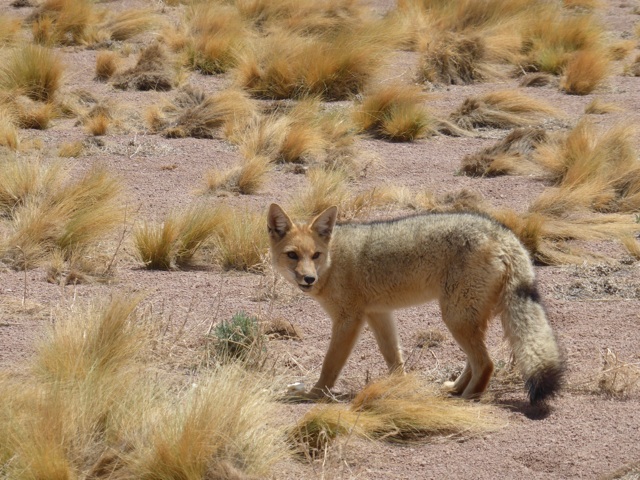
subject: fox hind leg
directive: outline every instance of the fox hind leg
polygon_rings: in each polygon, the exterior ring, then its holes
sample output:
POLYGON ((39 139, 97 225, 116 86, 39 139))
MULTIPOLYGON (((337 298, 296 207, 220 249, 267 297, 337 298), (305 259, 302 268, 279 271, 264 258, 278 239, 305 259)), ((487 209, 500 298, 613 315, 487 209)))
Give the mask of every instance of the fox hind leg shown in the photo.
POLYGON ((456 341, 467 356, 467 363, 462 373, 452 385, 452 393, 459 395, 467 399, 478 398, 486 389, 495 368, 489 354, 485 342, 485 332, 490 314, 478 315, 474 315, 474 309, 468 308, 464 311, 444 306, 442 312, 445 323, 456 341))

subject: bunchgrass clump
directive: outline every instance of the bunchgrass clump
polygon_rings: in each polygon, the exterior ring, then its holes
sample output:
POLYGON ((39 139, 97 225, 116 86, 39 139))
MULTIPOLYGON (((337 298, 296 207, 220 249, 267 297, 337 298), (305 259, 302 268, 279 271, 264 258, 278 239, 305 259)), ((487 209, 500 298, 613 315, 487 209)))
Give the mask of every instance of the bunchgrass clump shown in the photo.
POLYGON ((299 451, 312 457, 321 455, 332 440, 341 435, 355 435, 372 439, 384 439, 388 441, 422 441, 431 437, 444 435, 459 438, 467 438, 498 427, 496 419, 490 417, 491 409, 487 406, 464 403, 441 396, 414 375, 393 375, 368 385, 357 395, 349 405, 324 405, 315 407, 308 412, 289 433, 290 440, 299 451))
MULTIPOLYGON (((75 255, 89 254, 99 244, 123 221, 122 187, 118 179, 102 168, 96 167, 78 179, 70 181, 68 173, 60 164, 42 165, 34 161, 25 161, 6 160, 2 166, 4 174, 0 180, 0 208, 4 211, 7 233, 0 247, 0 254, 5 261, 17 268, 31 267, 59 250, 66 260, 75 255)), ((92 255, 97 259, 101 255, 92 255)))
POLYGON ((190 264, 197 252, 209 242, 227 219, 221 213, 220 209, 211 207, 204 204, 197 204, 179 213, 174 213, 167 216, 162 223, 142 222, 134 231, 134 240, 138 257, 148 269, 169 269, 190 264))
POLYGON ((48 101, 53 100, 55 94, 61 86, 64 67, 60 58, 53 50, 39 45, 28 44, 13 51, 0 69, 0 87, 4 89, 17 92, 37 101, 48 101))
POLYGON ((251 212, 247 210, 241 211, 229 208, 222 208, 221 214, 225 220, 221 225, 214 240, 212 250, 213 260, 226 270, 254 271, 259 272, 263 271, 266 265, 266 258, 268 250, 268 237, 264 233, 264 219, 262 214, 251 212))
POLYGON ((155 43, 142 50, 135 66, 112 77, 113 84, 116 88, 124 90, 131 89, 146 91, 152 90, 161 91, 167 91, 172 89, 177 85, 178 81, 177 69, 173 59, 162 44, 155 43))
POLYGON ((264 183, 266 175, 269 171, 271 167, 270 161, 267 157, 256 156, 248 160, 243 161, 240 166, 229 169, 225 171, 211 170, 206 173, 206 191, 213 193, 222 191, 226 192, 239 193, 245 195, 255 194, 264 183))
POLYGON ((563 76, 560 83, 560 88, 568 94, 582 95, 586 95, 593 92, 610 74, 610 62, 606 55, 600 50, 583 50, 575 53, 568 62, 563 72, 563 76))
POLYGON ((260 42, 254 42, 239 59, 236 74, 239 85, 256 97, 272 99, 301 98, 316 94, 326 100, 343 100, 363 91, 367 87, 380 66, 384 57, 389 51, 389 37, 380 24, 367 24, 359 27, 338 32, 330 36, 314 37, 288 31, 278 30, 260 42))
POLYGON ((482 127, 500 128, 504 129, 509 128, 539 125, 547 119, 560 117, 560 112, 549 104, 532 98, 515 90, 504 90, 489 93, 476 97, 467 98, 459 108, 451 114, 451 120, 459 126, 469 130, 482 127))
POLYGON ((110 79, 116 72, 118 67, 118 56, 115 52, 109 51, 99 51, 96 57, 96 70, 95 68, 96 75, 96 79, 103 81, 110 79))
POLYGON ((435 131, 435 121, 424 104, 426 98, 419 87, 407 85, 388 85, 380 88, 365 96, 354 112, 354 121, 362 130, 370 133, 374 136, 394 141, 411 141, 424 136, 431 132, 435 131))
POLYGON ((204 74, 224 73, 236 65, 239 56, 248 40, 249 32, 247 22, 236 7, 224 5, 217 3, 197 3, 192 6, 188 12, 187 17, 191 35, 186 46, 187 66, 204 74))
POLYGON ((171 138, 183 138, 187 137, 202 138, 213 138, 217 136, 234 136, 255 113, 255 105, 244 93, 233 89, 223 91, 214 95, 207 95, 201 90, 187 86, 181 89, 171 105, 166 106, 161 116, 155 116, 153 128, 160 131, 165 136, 171 138))

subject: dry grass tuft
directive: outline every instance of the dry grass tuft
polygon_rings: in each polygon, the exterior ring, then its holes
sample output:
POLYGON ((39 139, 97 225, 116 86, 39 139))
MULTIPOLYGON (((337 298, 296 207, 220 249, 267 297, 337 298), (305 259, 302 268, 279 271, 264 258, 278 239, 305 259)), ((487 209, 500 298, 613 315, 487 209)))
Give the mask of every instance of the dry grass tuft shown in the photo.
POLYGON ((21 93, 36 101, 52 101, 61 84, 64 68, 59 56, 51 49, 33 44, 29 44, 13 51, 9 56, 6 62, 0 69, 0 87, 21 93))
POLYGON ((548 104, 534 99, 514 90, 504 90, 489 93, 478 97, 467 98, 459 108, 451 114, 451 120, 462 128, 469 129, 482 127, 501 128, 508 128, 539 125, 547 118, 556 118, 560 116, 560 112, 548 104))
POLYGON ((602 354, 603 366, 597 382, 597 388, 599 392, 613 398, 625 399, 640 389, 640 363, 630 363, 622 361, 613 350, 608 348, 602 354))
POLYGON ((12 117, 13 113, 8 110, 4 105, 0 105, 0 146, 8 148, 14 151, 18 149, 20 144, 17 128, 12 117))
POLYGON ((326 37, 316 37, 280 30, 273 33, 260 42, 254 42, 239 59, 236 71, 238 84, 256 97, 272 99, 299 98, 316 95, 326 100, 343 100, 363 91, 367 87, 380 66, 383 59, 389 52, 389 39, 392 32, 384 32, 381 24, 366 24, 353 29, 341 31, 326 37))
POLYGON ((176 68, 172 59, 164 47, 159 43, 155 43, 146 48, 140 53, 137 63, 134 67, 116 75, 113 78, 113 85, 117 88, 125 90, 132 89, 146 91, 150 90, 167 91, 175 87, 177 83, 177 73, 176 68))
POLYGON ((220 209, 210 207, 202 203, 191 207, 180 213, 169 214, 161 224, 144 222, 134 230, 134 240, 138 257, 148 269, 169 269, 190 264, 196 253, 210 241, 227 219, 220 209))
POLYGON ((496 75, 495 71, 486 63, 487 52, 484 38, 480 35, 466 36, 458 34, 447 33, 440 36, 436 34, 435 39, 425 45, 425 52, 422 57, 418 77, 419 82, 427 82, 449 85, 463 85, 479 82, 496 75))
POLYGON ((5 45, 12 45, 16 40, 21 29, 22 23, 19 19, 9 17, 4 15, 0 17, 0 46, 5 45))
POLYGON ((96 57, 96 79, 101 81, 105 81, 109 79, 116 73, 118 66, 119 61, 118 56, 115 52, 109 51, 99 51, 96 57))
POLYGON ((606 102, 601 99, 596 97, 585 107, 585 114, 599 114, 597 115, 620 112, 624 109, 615 104, 606 102))
POLYGON ((84 150, 84 144, 80 141, 76 141, 74 142, 68 142, 62 143, 58 149, 58 156, 65 158, 77 158, 82 154, 84 150))
POLYGON ((156 128, 161 128, 164 136, 171 138, 182 138, 186 137, 203 138, 214 138, 220 129, 225 135, 231 135, 251 118, 255 113, 255 107, 252 101, 242 92, 235 90, 226 90, 212 96, 206 95, 203 91, 189 87, 184 87, 174 100, 173 105, 166 108, 165 111, 168 118, 155 117, 156 128))
POLYGON ((557 75, 561 74, 574 54, 581 51, 586 52, 600 51, 604 48, 603 31, 595 15, 589 14, 567 15, 562 12, 551 7, 531 15, 523 26, 523 50, 524 58, 521 63, 521 67, 526 71, 538 71, 557 75))
MULTIPOLYGON (((0 205, 6 217, 6 227, 7 235, 0 247, 0 253, 6 262, 16 268, 30 267, 56 252, 60 252, 65 259, 84 254, 88 255, 99 244, 104 241, 106 236, 121 224, 123 217, 121 194, 122 188, 119 181, 102 168, 96 167, 75 181, 69 181, 67 172, 58 163, 45 167, 36 162, 17 162, 12 160, 4 162, 0 188, 0 205)), ((93 255, 97 260, 100 255, 93 255)))
POLYGON ((312 168, 307 172, 308 186, 303 188, 301 192, 292 198, 288 209, 295 217, 311 217, 320 213, 330 206, 335 205, 339 206, 348 201, 349 197, 347 185, 348 174, 344 170, 338 169, 330 169, 312 168))
POLYGON ((122 41, 127 40, 137 35, 154 30, 160 26, 160 19, 155 15, 151 9, 132 9, 125 10, 114 15, 106 24, 105 28, 109 31, 111 40, 122 41))
POLYGON ((549 85, 555 82, 555 78, 550 74, 538 72, 539 73, 529 73, 524 75, 519 82, 519 86, 524 87, 541 87, 549 85))
POLYGON ((31 15, 29 19, 32 23, 32 28, 34 39, 38 43, 51 45, 56 44, 73 45, 93 43, 103 38, 100 34, 98 25, 102 17, 102 13, 95 11, 93 2, 89 0, 45 0, 31 15))
POLYGON ((187 15, 191 33, 191 37, 186 43, 187 64, 192 68, 206 74, 224 73, 236 65, 238 58, 248 41, 249 33, 246 22, 236 7, 227 6, 214 3, 199 3, 192 6, 187 15))
POLYGON ((610 61, 602 51, 592 49, 577 52, 572 56, 563 72, 563 77, 560 83, 560 88, 567 93, 578 95, 585 95, 590 93, 597 88, 610 73, 610 61))
POLYGON ((621 40, 610 45, 608 48, 609 57, 615 61, 619 61, 623 60, 630 55, 635 48, 637 42, 633 40, 621 40))
POLYGON ((420 441, 433 436, 445 435, 458 438, 467 438, 498 427, 498 422, 490 417, 490 408, 486 406, 476 405, 442 397, 436 393, 415 375, 393 375, 368 385, 357 395, 349 406, 339 405, 327 405, 315 407, 308 412, 289 433, 289 438, 299 450, 312 457, 322 454, 330 442, 339 435, 356 435, 368 438, 384 439, 388 441, 420 441))
POLYGON ((224 191, 243 194, 245 195, 254 194, 258 191, 265 181, 265 176, 271 169, 270 160, 265 157, 256 156, 252 158, 244 161, 240 166, 224 171, 212 170, 207 172, 205 180, 208 192, 213 192, 224 191))
POLYGON ((531 155, 540 144, 549 141, 549 137, 543 129, 533 128, 521 128, 515 129, 499 142, 479 152, 465 156, 462 160, 462 173, 471 176, 486 176, 490 177, 504 175, 539 173, 540 169, 535 166, 531 159, 531 155))
POLYGON ((399 84, 382 87, 364 97, 361 104, 357 106, 354 115, 354 123, 364 131, 370 132, 374 136, 394 141, 412 141, 435 131, 436 127, 436 122, 424 105, 425 96, 419 87, 399 84))
POLYGON ((264 270, 266 263, 266 258, 268 250, 268 239, 264 232, 264 218, 262 214, 246 211, 239 211, 224 207, 221 214, 225 220, 218 231, 213 244, 213 259, 225 269, 230 269, 259 272, 264 270))

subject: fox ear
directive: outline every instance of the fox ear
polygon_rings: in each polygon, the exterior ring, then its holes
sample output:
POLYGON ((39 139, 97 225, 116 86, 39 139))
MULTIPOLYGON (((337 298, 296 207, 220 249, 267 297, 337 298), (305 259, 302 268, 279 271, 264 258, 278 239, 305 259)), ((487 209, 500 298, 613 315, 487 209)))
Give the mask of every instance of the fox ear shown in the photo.
POLYGON ((331 206, 318 215, 313 221, 311 225, 311 229, 317 232, 320 237, 330 238, 336 221, 337 215, 338 210, 336 206, 331 206))
POLYGON ((268 231, 271 238, 276 241, 282 239, 291 228, 292 224, 291 220, 280 206, 275 203, 271 204, 268 212, 267 221, 268 231))

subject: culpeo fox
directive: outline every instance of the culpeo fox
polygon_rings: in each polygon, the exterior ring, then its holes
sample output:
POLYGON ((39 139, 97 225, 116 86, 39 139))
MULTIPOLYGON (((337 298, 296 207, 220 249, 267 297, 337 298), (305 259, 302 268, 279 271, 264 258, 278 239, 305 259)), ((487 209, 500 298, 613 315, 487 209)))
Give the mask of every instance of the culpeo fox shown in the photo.
POLYGON ((455 382, 447 382, 452 393, 467 398, 474 398, 485 392, 494 368, 485 344, 485 334, 489 319, 496 314, 501 314, 503 328, 513 350, 517 364, 523 376, 531 403, 539 402, 554 394, 560 386, 563 364, 553 333, 548 323, 535 286, 534 273, 529 255, 518 239, 508 228, 489 218, 472 213, 443 213, 418 215, 384 221, 336 225, 337 207, 330 207, 306 224, 293 222, 278 204, 271 204, 267 215, 273 265, 286 279, 317 300, 332 319, 331 339, 318 382, 305 396, 316 399, 333 387, 365 322, 369 325, 390 371, 404 371, 403 359, 392 314, 393 310, 437 299, 446 325, 467 357, 466 366, 455 382))

